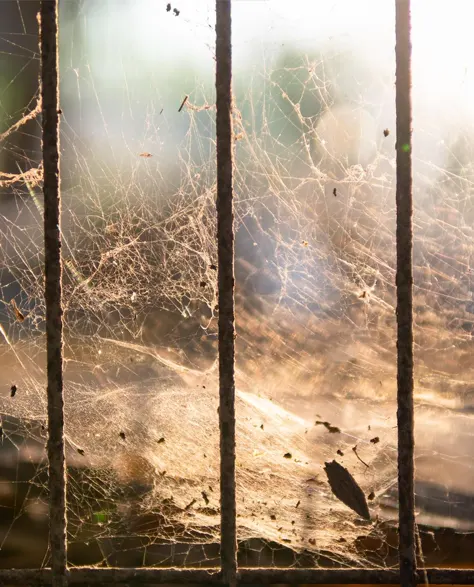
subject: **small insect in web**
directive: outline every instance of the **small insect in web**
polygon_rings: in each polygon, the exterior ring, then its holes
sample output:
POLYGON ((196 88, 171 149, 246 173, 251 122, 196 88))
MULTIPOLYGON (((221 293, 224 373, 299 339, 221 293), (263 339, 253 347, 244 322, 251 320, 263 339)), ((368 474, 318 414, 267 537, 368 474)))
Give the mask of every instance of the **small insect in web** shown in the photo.
POLYGON ((373 444, 376 444, 380 442, 380 440, 378 436, 375 437, 371 439, 370 438, 370 442, 373 444))
POLYGON ((10 388, 10 394, 11 398, 15 397, 15 395, 17 391, 17 387, 14 383, 10 388))
POLYGON ((85 451, 82 449, 78 448, 77 451, 79 455, 83 456, 85 455, 85 451))
POLYGON ((325 464, 325 469, 332 492, 337 498, 363 518, 370 521, 370 514, 365 496, 362 490, 348 470, 334 460, 325 464))
POLYGON ((335 186, 332 193, 334 197, 337 197, 338 193, 337 195, 337 189, 335 186))
POLYGON ((119 434, 120 438, 125 441, 126 439, 126 437, 125 432, 121 431, 119 434))
POLYGON ((10 303, 11 303, 17 321, 22 322, 24 321, 26 317, 19 309, 14 299, 12 299, 10 303))
POLYGON ((385 130, 384 128, 383 134, 385 138, 389 136, 390 132, 390 131, 387 127, 385 130))
POLYGON ((140 157, 145 158, 151 158, 153 155, 151 153, 147 152, 143 152, 139 154, 140 157))

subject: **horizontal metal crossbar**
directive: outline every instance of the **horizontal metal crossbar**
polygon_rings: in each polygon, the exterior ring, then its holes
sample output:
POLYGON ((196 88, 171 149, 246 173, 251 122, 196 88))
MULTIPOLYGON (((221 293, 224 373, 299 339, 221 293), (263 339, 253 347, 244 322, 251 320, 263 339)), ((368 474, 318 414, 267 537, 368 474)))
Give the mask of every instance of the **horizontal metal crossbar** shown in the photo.
MULTIPOLYGON (((343 569, 247 568, 240 568, 237 573, 237 584, 352 584, 400 584, 400 572, 396 569, 369 569, 355 568, 343 569)), ((106 568, 79 567, 68 569, 66 573, 69 585, 86 583, 115 584, 137 583, 144 584, 223 584, 221 571, 215 568, 183 569, 171 568, 167 569, 147 568, 106 568)), ((450 569, 430 568, 425 570, 417 569, 418 583, 424 583, 427 578, 429 584, 450 584, 467 585, 474 584, 474 569, 450 569)), ((10 569, 0 571, 0 583, 14 585, 42 585, 51 584, 52 575, 50 569, 10 569)))

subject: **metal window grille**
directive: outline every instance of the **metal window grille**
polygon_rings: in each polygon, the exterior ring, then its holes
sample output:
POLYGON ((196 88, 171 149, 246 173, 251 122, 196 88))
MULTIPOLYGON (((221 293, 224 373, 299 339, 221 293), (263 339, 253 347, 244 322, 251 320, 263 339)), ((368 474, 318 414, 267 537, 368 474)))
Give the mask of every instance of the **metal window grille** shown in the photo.
POLYGON ((414 458, 412 256, 412 148, 410 0, 396 0, 396 123, 397 181, 396 198, 397 220, 397 336, 399 528, 399 570, 361 569, 301 569, 237 568, 235 471, 234 282, 234 248, 232 166, 232 88, 231 0, 216 0, 217 212, 219 323, 219 407, 221 474, 221 569, 89 568, 68 569, 66 531, 66 475, 64 442, 61 270, 59 143, 58 4, 58 0, 44 0, 41 5, 41 78, 44 176, 45 298, 46 302, 47 344, 48 451, 49 467, 51 569, 0 570, 0 583, 5 584, 50 584, 57 586, 91 583, 183 583, 235 585, 239 583, 311 583, 315 584, 398 583, 408 587, 419 582, 442 584, 468 584, 474 582, 474 569, 416 569, 416 535, 414 505, 414 458))

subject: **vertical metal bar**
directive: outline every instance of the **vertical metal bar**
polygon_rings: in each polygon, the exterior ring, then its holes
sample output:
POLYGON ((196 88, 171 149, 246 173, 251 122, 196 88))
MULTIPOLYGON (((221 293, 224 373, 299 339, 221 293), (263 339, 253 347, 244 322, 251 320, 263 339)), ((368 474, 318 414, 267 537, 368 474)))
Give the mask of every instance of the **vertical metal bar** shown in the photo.
POLYGON ((216 0, 216 130, 217 152, 217 221, 218 267, 219 343, 219 390, 220 456, 221 460, 220 473, 221 508, 221 560, 223 583, 233 586, 236 584, 237 560, 236 519, 235 462, 235 354, 234 249, 233 174, 232 80, 231 9, 231 0, 216 0))
POLYGON ((60 207, 59 146, 59 84, 58 53, 58 0, 44 0, 41 2, 40 23, 42 123, 43 131, 42 138, 44 177, 44 230, 47 369, 48 431, 49 489, 50 499, 50 540, 52 563, 52 586, 58 587, 67 585, 66 570, 66 484, 64 438, 63 365, 61 286, 62 269, 61 261, 60 207))
POLYGON ((397 244, 397 270, 396 275, 397 297, 397 374, 398 394, 397 398, 398 442, 399 531, 400 584, 406 587, 417 585, 416 560, 414 478, 414 429, 413 334, 413 267, 412 262, 413 240, 412 149, 411 58, 411 27, 410 0, 396 0, 396 133, 397 177, 396 196, 397 218, 396 238, 397 244))

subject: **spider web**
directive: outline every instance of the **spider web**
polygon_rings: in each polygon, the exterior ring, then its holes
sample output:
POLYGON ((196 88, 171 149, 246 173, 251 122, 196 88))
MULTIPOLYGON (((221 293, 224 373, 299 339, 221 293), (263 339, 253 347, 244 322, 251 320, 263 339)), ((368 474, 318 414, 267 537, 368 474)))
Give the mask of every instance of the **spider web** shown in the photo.
MULTIPOLYGON (((304 36, 309 19, 305 3, 288 16, 280 3, 235 3, 235 142, 237 358, 237 496, 239 563, 252 566, 390 566, 396 564, 396 511, 395 180, 393 61, 393 13, 380 12, 380 28, 366 51, 353 54, 349 40, 316 44, 304 36), (372 521, 365 521, 334 496, 323 467, 334 459, 348 469, 367 498, 372 521), (243 26, 264 16, 269 20, 268 42, 257 45, 243 26), (294 28, 302 33, 298 42, 285 39, 294 28)), ((177 7, 158 2, 119 12, 113 4, 62 6, 62 169, 64 287, 66 451, 68 470, 68 553, 70 564, 173 566, 218 565, 219 479, 215 209, 216 186, 213 77, 213 11, 184 2, 177 7), (148 35, 155 40, 154 26, 166 21, 162 46, 131 37, 134 20, 149 16, 148 35), (173 56, 165 43, 182 34, 173 56), (102 28, 115 17, 115 33, 102 28), (161 58, 161 72, 149 66, 161 58)), ((470 89, 464 81, 432 102, 415 86, 415 244, 417 511, 426 563, 449 562, 441 527, 460 535, 473 530, 470 438, 472 434, 472 314, 471 261, 472 120, 461 106, 470 89)), ((1 332, 2 504, 9 520, 1 535, 2 567, 47 565, 46 415, 41 173, 40 152, 18 148, 19 138, 39 134, 37 93, 19 110, 7 104, 8 89, 20 83, 14 74, 4 85, 2 143, 7 171, 2 171, 1 276, 2 328, 1 332), (35 524, 44 540, 29 544, 29 524, 35 524)), ((7 57, 37 67, 37 50, 28 48, 28 34, 38 34, 33 21, 23 33, 2 32, 7 57)), ((345 19, 346 2, 338 2, 322 16, 345 19)), ((416 41, 414 74, 419 73, 416 41)), ((419 40, 418 56, 427 49, 419 40)))

